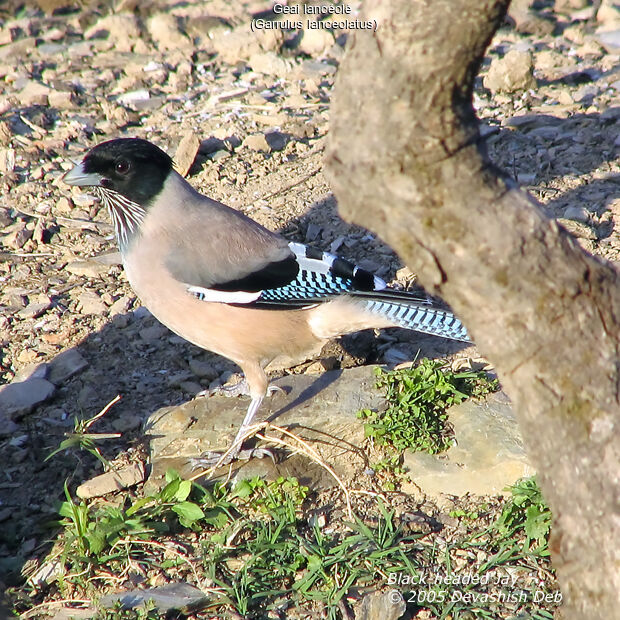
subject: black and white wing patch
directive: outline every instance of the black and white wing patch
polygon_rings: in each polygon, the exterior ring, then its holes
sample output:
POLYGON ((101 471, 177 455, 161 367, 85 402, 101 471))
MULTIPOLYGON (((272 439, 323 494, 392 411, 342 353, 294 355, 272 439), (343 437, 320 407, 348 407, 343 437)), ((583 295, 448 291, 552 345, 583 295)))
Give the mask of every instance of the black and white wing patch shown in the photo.
MULTIPOLYGON (((235 304, 246 304, 256 307, 267 307, 289 308, 310 306, 336 296, 350 292, 370 292, 386 289, 386 283, 378 277, 346 260, 325 252, 297 243, 292 242, 288 244, 293 254, 297 269, 291 269, 291 265, 282 261, 282 267, 286 267, 287 274, 276 285, 259 290, 254 287, 243 287, 246 282, 227 283, 209 289, 191 285, 187 290, 201 300, 235 304)), ((275 265, 270 266, 272 273, 275 265)))

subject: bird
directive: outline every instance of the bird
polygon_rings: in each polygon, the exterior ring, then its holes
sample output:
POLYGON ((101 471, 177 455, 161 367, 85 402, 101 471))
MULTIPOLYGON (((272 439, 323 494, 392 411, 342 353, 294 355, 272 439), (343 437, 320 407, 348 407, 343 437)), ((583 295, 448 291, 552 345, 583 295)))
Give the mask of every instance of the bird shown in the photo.
POLYGON ((245 377, 244 385, 250 397, 249 406, 225 462, 241 457, 241 444, 265 396, 272 391, 265 369, 271 361, 308 358, 332 338, 369 328, 401 327, 467 343, 471 342, 465 327, 451 311, 439 307, 426 296, 390 287, 381 278, 343 258, 283 237, 259 224, 243 213, 201 194, 173 168, 173 159, 155 144, 140 138, 115 138, 96 145, 62 178, 66 184, 90 189, 109 210, 127 279, 144 306, 163 324, 189 342, 236 362, 245 377))

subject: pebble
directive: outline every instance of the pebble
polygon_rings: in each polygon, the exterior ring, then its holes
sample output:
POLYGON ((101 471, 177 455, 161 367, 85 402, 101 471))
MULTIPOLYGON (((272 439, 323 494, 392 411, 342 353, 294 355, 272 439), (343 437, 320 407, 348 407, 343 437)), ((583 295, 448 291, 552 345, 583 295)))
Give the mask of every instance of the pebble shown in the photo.
POLYGON ((86 368, 89 364, 76 348, 72 348, 64 351, 52 359, 49 363, 49 380, 56 385, 60 385, 86 368))
POLYGON ((263 49, 257 37, 248 29, 243 26, 230 31, 221 31, 216 34, 211 41, 214 50, 218 55, 221 62, 228 64, 233 65, 240 61, 249 59, 254 54, 262 53, 263 49))
POLYGON ((199 135, 196 131, 188 131, 183 134, 183 136, 177 148, 174 158, 174 163, 176 171, 182 176, 186 176, 195 160, 198 152, 201 147, 201 142, 199 135))
POLYGON ((145 477, 145 466, 141 463, 133 463, 114 471, 110 471, 95 477, 83 483, 77 487, 76 492, 77 496, 83 499, 98 497, 125 489, 135 485, 143 481, 145 477))
POLYGON ((28 303, 26 307, 18 311, 17 314, 20 318, 27 319, 36 318, 40 316, 51 307, 52 303, 51 299, 48 297, 43 295, 42 297, 46 297, 46 300, 42 300, 35 302, 28 303))
POLYGON ((19 93, 19 100, 21 104, 26 106, 35 105, 40 105, 45 106, 49 105, 48 95, 53 91, 47 86, 35 80, 30 80, 19 93))
POLYGON ((609 54, 616 54, 620 53, 620 29, 613 30, 597 31, 595 36, 598 41, 609 54))
POLYGON ((501 92, 511 93, 524 90, 535 87, 536 81, 533 75, 533 60, 531 52, 525 51, 511 50, 503 58, 494 58, 483 81, 484 86, 489 89, 492 93, 501 92))
POLYGON ((0 171, 6 173, 10 173, 14 171, 15 165, 15 150, 11 148, 0 149, 0 171))
POLYGON ((109 309, 109 316, 112 317, 117 315, 124 314, 128 311, 134 301, 128 296, 123 296, 113 302, 109 309))
POLYGON ((571 205, 565 210, 564 215, 566 219, 574 220, 580 222, 587 223, 590 218, 590 214, 587 209, 580 205, 571 205))
POLYGON ((65 268, 69 272, 75 275, 82 276, 89 278, 98 278, 108 273, 108 266, 92 259, 85 260, 78 260, 68 263, 65 268))
POLYGON ((30 413, 34 408, 37 405, 52 397, 56 390, 56 386, 48 380, 40 378, 31 378, 26 381, 12 383, 0 388, 0 413, 6 416, 21 416, 30 413))
POLYGON ((220 373, 216 367, 211 363, 202 360, 197 358, 191 358, 189 361, 189 367, 192 373, 196 376, 211 381, 219 377, 220 373))
POLYGON ((147 21, 147 28, 154 42, 160 51, 167 51, 186 50, 193 53, 193 43, 180 29, 176 17, 168 13, 157 13, 147 21))
POLYGON ((169 334, 169 330, 163 325, 159 323, 144 328, 139 331, 140 338, 146 342, 151 342, 161 340, 165 338, 169 334))
POLYGON ((253 71, 267 75, 278 77, 285 77, 292 69, 292 63, 288 60, 281 57, 274 52, 270 51, 271 52, 261 52, 253 54, 249 60, 249 64, 253 71))
POLYGON ((15 249, 21 249, 26 243, 33 235, 33 231, 28 229, 24 227, 20 229, 14 231, 2 238, 2 244, 7 247, 15 249))
POLYGON ((107 313, 107 307, 100 297, 100 295, 93 291, 89 290, 85 290, 78 296, 78 309, 81 314, 86 315, 101 315, 107 313))
POLYGON ((143 589, 138 589, 102 596, 98 604, 105 608, 117 608, 119 603, 122 609, 132 609, 144 607, 148 601, 153 603, 156 611, 164 617, 169 610, 192 609, 198 609, 209 600, 201 590, 187 583, 168 583, 162 586, 143 589))
POLYGON ((136 16, 130 13, 118 13, 116 14, 108 15, 100 19, 92 26, 84 32, 84 38, 89 39, 99 35, 103 32, 114 45, 116 52, 130 52, 133 46, 133 42, 140 37, 140 28, 136 16))
POLYGON ((313 57, 322 55, 333 46, 335 42, 333 34, 329 30, 321 29, 308 28, 303 30, 303 34, 298 44, 298 49, 303 53, 313 57))
POLYGON ((287 135, 281 132, 277 131, 268 131, 265 135, 265 140, 269 146, 270 150, 275 151, 280 151, 284 149, 288 143, 288 139, 287 135))
POLYGON ((246 136, 241 145, 255 151, 270 152, 271 148, 266 139, 265 135, 261 133, 262 134, 254 134, 246 136))
POLYGON ((395 589, 386 592, 373 592, 365 595, 355 610, 355 620, 397 620, 402 617, 408 607, 401 592, 395 589))

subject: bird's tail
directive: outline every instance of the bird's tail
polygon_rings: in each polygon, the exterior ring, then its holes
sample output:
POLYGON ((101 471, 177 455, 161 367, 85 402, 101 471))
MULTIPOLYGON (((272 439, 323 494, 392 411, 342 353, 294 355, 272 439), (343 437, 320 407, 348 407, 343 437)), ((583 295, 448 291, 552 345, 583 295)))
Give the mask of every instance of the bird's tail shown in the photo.
POLYGON ((355 291, 348 295, 358 303, 364 305, 365 310, 388 321, 396 326, 438 336, 466 342, 472 342, 465 328, 458 318, 448 310, 438 308, 427 300, 417 295, 392 289, 385 289, 377 291, 361 292, 355 291))

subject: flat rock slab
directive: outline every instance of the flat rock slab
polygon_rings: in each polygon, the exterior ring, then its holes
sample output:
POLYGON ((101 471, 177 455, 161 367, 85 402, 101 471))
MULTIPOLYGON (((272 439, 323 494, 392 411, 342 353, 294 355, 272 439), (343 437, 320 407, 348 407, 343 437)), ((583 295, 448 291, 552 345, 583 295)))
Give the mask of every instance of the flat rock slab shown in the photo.
POLYGON ((145 589, 139 589, 103 596, 100 600, 100 606, 104 608, 110 608, 120 602, 122 609, 134 609, 142 607, 149 601, 153 602, 158 611, 164 613, 171 610, 192 609, 200 608, 209 600, 202 591, 188 583, 172 583, 163 586, 145 589))
MULTIPOLYGON (((467 401, 449 409, 449 419, 454 429, 456 444, 442 455, 430 455, 426 453, 405 453, 404 462, 407 472, 413 483, 429 496, 444 494, 461 496, 467 493, 482 495, 506 494, 505 488, 515 483, 519 478, 533 475, 535 471, 529 463, 510 401, 502 391, 482 401, 467 401)), ((407 491, 406 484, 402 490, 407 491)))
MULTIPOLYGON (((534 474, 525 453, 517 423, 507 396, 501 392, 481 401, 468 401, 451 409, 448 417, 454 429, 457 444, 441 455, 406 452, 403 461, 412 483, 404 483, 403 491, 418 492, 418 488, 428 495, 499 494, 521 477, 534 474)), ((285 391, 266 398, 259 412, 259 419, 287 429, 308 442, 341 478, 351 480, 369 467, 365 454, 360 448, 364 440, 363 424, 355 415, 360 409, 383 410, 387 403, 375 386, 375 367, 366 367, 329 371, 319 376, 294 374, 273 382, 285 391)), ((146 424, 146 433, 150 437, 152 470, 147 486, 151 490, 163 486, 165 471, 171 468, 188 477, 195 475, 188 460, 209 451, 226 449, 232 442, 247 410, 249 398, 217 396, 200 397, 182 405, 162 408, 151 415, 146 424)), ((228 465, 216 473, 224 477, 230 474, 233 480, 259 476, 269 480, 282 476, 295 476, 303 484, 315 489, 330 488, 336 484, 334 477, 323 467, 302 454, 293 454, 277 463, 268 458, 234 462, 231 474, 228 465)), ((283 436, 272 428, 264 432, 276 437, 283 436)))
MULTIPOLYGON (((358 411, 365 408, 376 410, 385 407, 385 400, 375 387, 374 366, 330 371, 319 376, 307 375, 290 375, 272 382, 286 391, 266 398, 257 417, 282 427, 311 442, 311 446, 342 476, 366 468, 365 454, 360 450, 364 437, 363 424, 355 417, 358 411)), ((193 475, 188 460, 210 450, 222 450, 230 445, 245 415, 250 400, 246 397, 227 397, 216 395, 209 397, 199 397, 180 406, 162 408, 151 415, 146 423, 146 432, 151 438, 152 470, 148 485, 161 486, 166 469, 172 468, 187 476, 193 475)), ((275 465, 269 458, 235 462, 233 477, 244 478, 259 476, 272 479, 282 476, 295 476, 304 484, 310 484, 314 488, 332 487, 335 479, 323 468, 302 455, 294 455, 275 465)), ((227 475, 229 467, 224 467, 222 475, 227 475)), ((276 436, 281 436, 274 431, 266 431, 276 436)))

